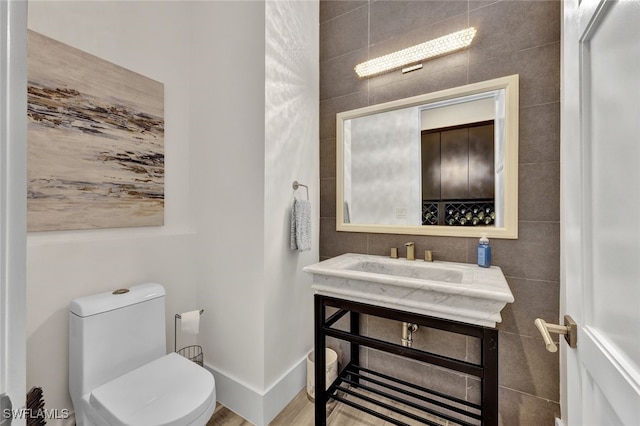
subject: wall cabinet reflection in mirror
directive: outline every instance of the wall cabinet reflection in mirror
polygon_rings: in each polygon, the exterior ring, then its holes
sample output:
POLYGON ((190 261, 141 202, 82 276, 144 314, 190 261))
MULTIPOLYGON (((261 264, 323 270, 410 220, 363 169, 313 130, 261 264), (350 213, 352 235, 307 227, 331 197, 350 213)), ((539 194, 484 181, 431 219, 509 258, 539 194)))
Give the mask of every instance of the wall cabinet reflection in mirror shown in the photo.
POLYGON ((341 231, 472 237, 484 235, 495 238, 517 238, 518 124, 518 74, 337 114, 337 230, 341 231))

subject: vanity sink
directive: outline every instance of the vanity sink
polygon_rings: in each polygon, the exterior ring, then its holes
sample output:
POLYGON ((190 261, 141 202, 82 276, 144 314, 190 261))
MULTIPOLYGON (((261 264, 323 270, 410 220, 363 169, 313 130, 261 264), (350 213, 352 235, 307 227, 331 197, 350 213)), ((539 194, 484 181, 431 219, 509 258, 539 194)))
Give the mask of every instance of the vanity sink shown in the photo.
POLYGON ((512 303, 514 298, 500 267, 482 268, 473 264, 438 261, 430 262, 419 260, 393 259, 388 257, 348 253, 306 267, 302 270, 313 275, 313 289, 318 294, 380 306, 487 327, 495 327, 496 323, 501 322, 500 312, 507 303, 512 303))
POLYGON ((395 260, 389 261, 385 258, 378 259, 376 256, 367 256, 367 259, 360 259, 350 264, 348 263, 344 266, 346 270, 356 271, 375 274, 427 280, 443 282, 462 283, 463 275, 462 271, 451 268, 443 267, 439 264, 434 265, 420 261, 414 262, 407 261, 403 262, 395 260))

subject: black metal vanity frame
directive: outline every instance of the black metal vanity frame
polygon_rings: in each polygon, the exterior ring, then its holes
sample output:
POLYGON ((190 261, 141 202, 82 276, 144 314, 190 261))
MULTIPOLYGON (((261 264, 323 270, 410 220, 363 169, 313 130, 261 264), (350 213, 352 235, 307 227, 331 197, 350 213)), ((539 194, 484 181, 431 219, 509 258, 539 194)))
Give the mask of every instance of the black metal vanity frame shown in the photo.
POLYGON ((498 426, 498 333, 496 329, 456 322, 413 313, 316 294, 314 298, 315 346, 315 426, 326 426, 326 407, 330 398, 397 425, 407 424, 371 409, 343 396, 350 395, 367 402, 431 426, 441 425, 414 412, 419 411, 448 421, 452 424, 469 426, 481 421, 482 426, 498 426), (476 404, 410 383, 359 366, 360 346, 363 346, 442 367, 478 378, 481 382, 481 405, 476 404), (481 343, 481 364, 476 364, 360 335, 360 313, 414 324, 479 338, 481 343), (342 369, 337 378, 326 391, 325 361, 326 336, 350 342, 350 362, 342 369), (334 329, 333 324, 350 312, 350 332, 334 329), (360 389, 377 396, 404 404, 411 412, 360 393, 360 389), (428 403, 429 408, 396 395, 400 394, 428 403), (326 307, 334 307, 339 310, 327 318, 326 307), (451 413, 459 413, 465 420, 454 417, 451 413), (380 386, 391 392, 381 391, 380 386))

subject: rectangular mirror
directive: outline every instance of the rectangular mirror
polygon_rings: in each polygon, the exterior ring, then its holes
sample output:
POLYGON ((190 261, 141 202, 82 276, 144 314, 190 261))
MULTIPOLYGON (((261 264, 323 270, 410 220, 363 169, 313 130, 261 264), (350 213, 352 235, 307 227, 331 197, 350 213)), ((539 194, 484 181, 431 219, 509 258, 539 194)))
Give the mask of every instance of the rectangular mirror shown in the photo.
POLYGON ((518 126, 518 74, 345 112, 337 114, 337 231, 474 237, 517 238, 518 126))

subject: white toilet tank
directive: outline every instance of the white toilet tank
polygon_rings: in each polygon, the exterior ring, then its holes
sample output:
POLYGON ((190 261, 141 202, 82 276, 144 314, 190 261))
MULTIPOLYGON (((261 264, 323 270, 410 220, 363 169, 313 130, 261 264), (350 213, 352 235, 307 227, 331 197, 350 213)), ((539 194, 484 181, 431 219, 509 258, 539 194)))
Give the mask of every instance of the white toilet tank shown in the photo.
POLYGON ((75 406, 82 395, 115 378, 165 355, 166 351, 165 318, 164 302, 165 290, 160 284, 148 283, 131 287, 127 293, 108 292, 75 299, 70 303, 69 312, 70 335, 69 346, 69 369, 70 391, 75 406))

